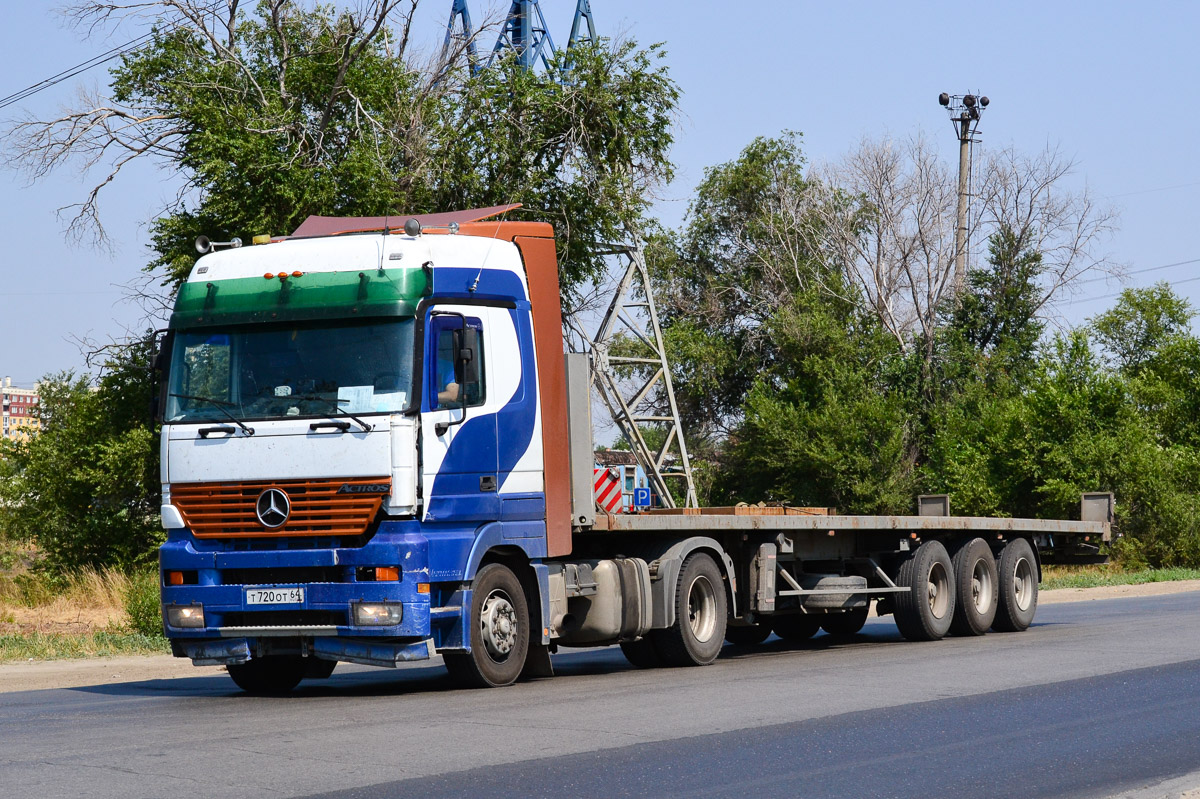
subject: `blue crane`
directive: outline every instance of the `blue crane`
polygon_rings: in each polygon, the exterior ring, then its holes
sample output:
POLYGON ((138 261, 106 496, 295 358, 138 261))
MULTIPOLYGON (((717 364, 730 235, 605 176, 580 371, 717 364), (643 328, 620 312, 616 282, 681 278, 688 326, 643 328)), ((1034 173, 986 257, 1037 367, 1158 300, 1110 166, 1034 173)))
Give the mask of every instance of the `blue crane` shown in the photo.
MULTIPOLYGON (((467 59, 472 74, 491 65, 495 59, 508 51, 514 52, 520 65, 528 69, 534 69, 539 62, 548 69, 557 51, 538 0, 513 0, 494 46, 485 62, 480 58, 467 0, 452 0, 443 49, 443 57, 451 56, 453 44, 458 41, 467 59)), ((596 42, 596 35, 590 0, 577 0, 575 14, 568 42, 568 49, 582 42, 596 42)))

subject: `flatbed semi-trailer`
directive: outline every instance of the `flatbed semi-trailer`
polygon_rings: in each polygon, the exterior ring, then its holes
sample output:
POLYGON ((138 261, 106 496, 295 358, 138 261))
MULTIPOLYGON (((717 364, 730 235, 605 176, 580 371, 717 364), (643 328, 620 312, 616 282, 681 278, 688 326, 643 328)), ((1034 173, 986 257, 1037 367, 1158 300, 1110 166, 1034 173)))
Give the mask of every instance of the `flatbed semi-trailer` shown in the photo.
POLYGON ((327 677, 339 661, 388 666, 441 654, 451 673, 468 685, 496 686, 552 671, 550 655, 557 647, 617 644, 640 667, 702 665, 713 662, 725 641, 753 645, 773 632, 788 641, 858 632, 872 606, 893 616, 902 635, 915 641, 1027 628, 1034 617, 1042 556, 1088 554, 1110 536, 1111 496, 1085 495, 1076 521, 954 517, 937 497, 916 516, 852 516, 821 509, 754 506, 606 514, 593 496, 588 355, 564 352, 553 230, 539 223, 482 221, 502 208, 414 218, 399 232, 385 219, 310 219, 291 237, 259 246, 215 252, 200 258, 182 288, 162 347, 162 515, 168 538, 160 551, 164 628, 176 654, 200 664, 225 664, 236 683, 250 692, 287 692, 303 679, 327 677))

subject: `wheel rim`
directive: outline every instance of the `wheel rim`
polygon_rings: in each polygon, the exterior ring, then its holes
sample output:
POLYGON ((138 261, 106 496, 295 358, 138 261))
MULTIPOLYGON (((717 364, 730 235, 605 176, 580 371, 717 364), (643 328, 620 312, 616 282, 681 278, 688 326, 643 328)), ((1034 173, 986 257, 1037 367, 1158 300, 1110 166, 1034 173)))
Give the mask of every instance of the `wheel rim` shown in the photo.
POLYGON ((692 582, 688 596, 688 605, 689 625, 693 635, 697 641, 705 642, 711 639, 715 631, 716 625, 716 598, 714 588, 708 579, 702 575, 692 582))
POLYGON ((1034 581, 1032 567, 1028 559, 1021 557, 1014 566, 1014 597, 1016 606, 1022 611, 1028 610, 1033 601, 1034 581))
POLYGON ((505 660, 516 645, 518 632, 517 615, 515 609, 506 593, 499 588, 490 593, 483 603, 481 614, 481 636, 485 649, 494 660, 505 660))
POLYGON ((949 610, 950 602, 950 586, 949 575, 943 564, 935 561, 931 566, 927 578, 927 594, 928 604, 931 614, 938 619, 944 618, 949 610))
POLYGON ((975 563, 971 577, 971 593, 973 604, 978 612, 985 613, 990 607, 994 600, 995 594, 995 586, 993 582, 991 573, 984 559, 980 558, 975 563))

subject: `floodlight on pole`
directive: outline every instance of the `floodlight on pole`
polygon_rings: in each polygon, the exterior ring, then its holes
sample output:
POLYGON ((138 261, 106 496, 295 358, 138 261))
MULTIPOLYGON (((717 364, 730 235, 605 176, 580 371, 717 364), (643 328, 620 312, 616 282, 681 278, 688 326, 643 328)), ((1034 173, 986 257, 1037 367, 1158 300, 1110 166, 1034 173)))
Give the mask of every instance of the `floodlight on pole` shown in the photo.
POLYGON ((971 144, 978 140, 978 124, 983 110, 991 103, 987 96, 973 94, 953 95, 943 92, 938 97, 939 104, 946 108, 960 145, 957 221, 955 241, 955 267, 953 288, 956 298, 964 291, 966 282, 966 259, 968 247, 968 200, 970 192, 970 162, 971 144))

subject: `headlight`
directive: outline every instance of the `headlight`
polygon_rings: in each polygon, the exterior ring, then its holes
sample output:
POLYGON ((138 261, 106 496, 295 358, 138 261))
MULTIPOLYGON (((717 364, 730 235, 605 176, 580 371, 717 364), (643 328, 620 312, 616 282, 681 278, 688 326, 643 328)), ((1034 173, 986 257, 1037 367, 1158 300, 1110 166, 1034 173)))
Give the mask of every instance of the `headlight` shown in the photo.
POLYGON ((168 606, 166 610, 168 626, 178 628, 205 628, 205 622, 203 606, 199 604, 194 604, 189 606, 168 606))
POLYGON ((399 603, 376 602, 374 603, 352 603, 353 623, 357 626, 393 626, 401 623, 403 616, 403 606, 399 603))

